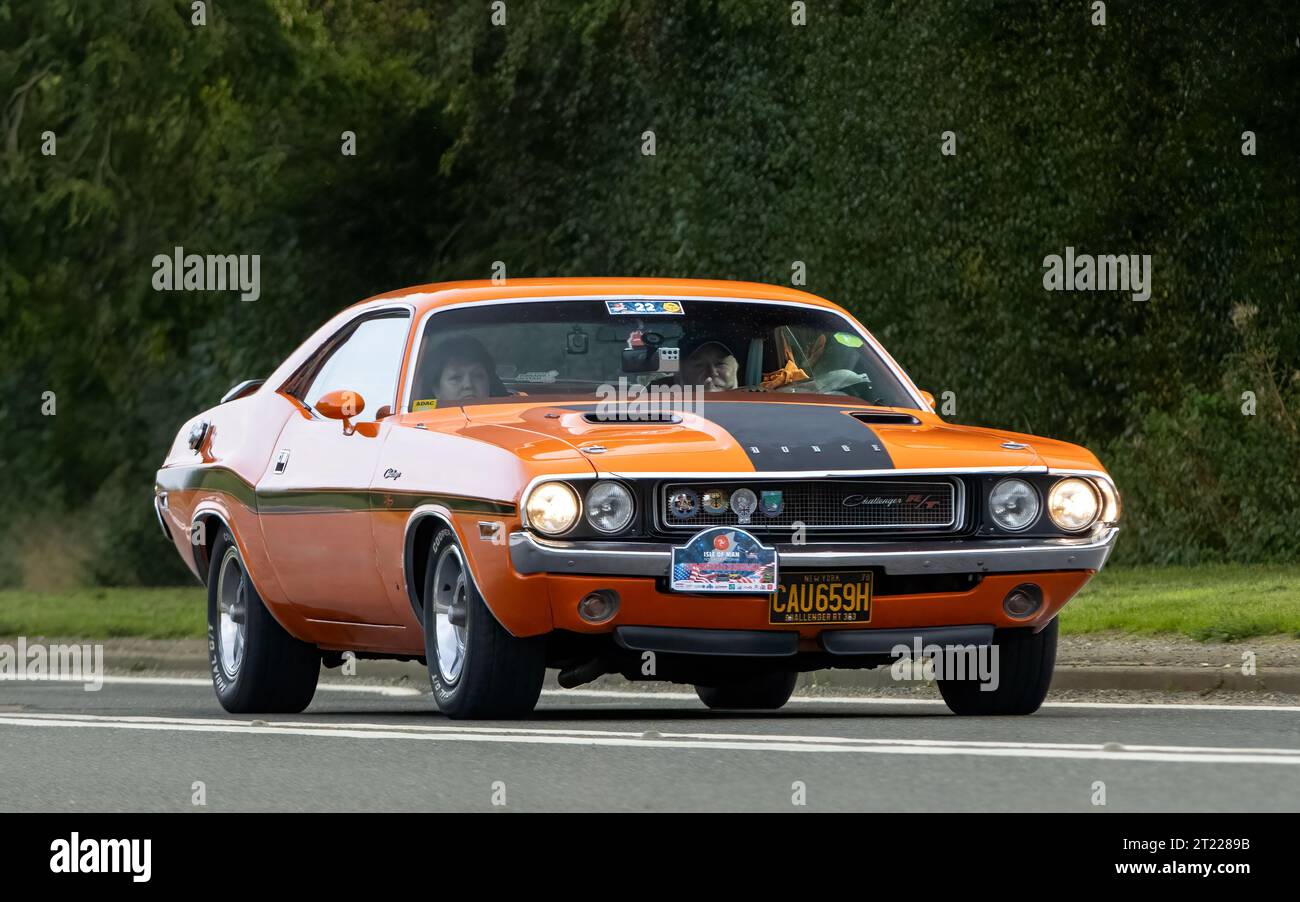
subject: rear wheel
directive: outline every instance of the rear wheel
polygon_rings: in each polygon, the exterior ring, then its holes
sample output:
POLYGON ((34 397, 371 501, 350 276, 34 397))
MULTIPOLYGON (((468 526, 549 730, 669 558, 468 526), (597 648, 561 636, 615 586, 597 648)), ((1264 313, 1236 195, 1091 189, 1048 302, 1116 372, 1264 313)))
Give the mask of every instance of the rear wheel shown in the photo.
POLYGON ((978 679, 937 679, 936 683, 944 700, 952 712, 959 715, 1027 715, 1037 711, 1048 693, 1054 669, 1058 634, 1058 620, 1054 619, 1047 627, 1035 634, 1025 630, 1007 631, 994 640, 998 654, 994 662, 998 679, 995 689, 986 692, 978 679))
POLYGON ((429 550, 423 598, 423 619, 426 654, 433 694, 440 710, 450 718, 512 718, 531 713, 539 697, 545 673, 545 636, 515 638, 496 620, 477 589, 463 553, 452 531, 444 526, 435 536, 429 550))
POLYGON ((696 692, 701 701, 710 709, 779 709, 790 699, 797 681, 797 671, 777 671, 758 676, 727 682, 717 686, 695 686, 696 692))
POLYGON ((209 564, 208 587, 208 630, 209 662, 215 691, 222 708, 232 713, 297 713, 305 709, 313 699, 320 668, 320 650, 289 635, 271 615, 253 585, 232 534, 223 527, 217 538, 209 564))

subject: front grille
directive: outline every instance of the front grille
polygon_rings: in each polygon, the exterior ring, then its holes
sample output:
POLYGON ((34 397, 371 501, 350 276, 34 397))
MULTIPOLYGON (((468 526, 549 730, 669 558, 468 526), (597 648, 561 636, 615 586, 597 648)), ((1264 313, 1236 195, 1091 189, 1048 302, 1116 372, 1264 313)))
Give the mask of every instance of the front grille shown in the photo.
POLYGON ((956 480, 870 479, 810 479, 801 481, 756 479, 709 482, 695 480, 661 483, 656 490, 655 505, 656 526, 670 532, 694 532, 706 527, 742 525, 756 532, 771 529, 791 530, 799 522, 809 531, 873 531, 912 530, 946 531, 958 529, 962 504, 961 483, 956 480), (730 503, 733 495, 743 487, 753 491, 760 504, 744 525, 730 503), (684 492, 694 493, 695 513, 687 518, 674 513, 673 497, 684 492), (764 492, 781 492, 781 510, 777 514, 763 513, 764 492), (704 503, 709 494, 720 492, 727 503, 725 510, 710 511, 704 503))

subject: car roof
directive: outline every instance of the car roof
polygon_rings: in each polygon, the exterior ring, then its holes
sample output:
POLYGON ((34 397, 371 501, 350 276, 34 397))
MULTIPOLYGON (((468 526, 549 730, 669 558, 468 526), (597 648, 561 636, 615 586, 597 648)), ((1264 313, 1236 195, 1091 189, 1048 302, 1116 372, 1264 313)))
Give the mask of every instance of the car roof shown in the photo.
POLYGON ((434 283, 400 289, 372 297, 353 306, 378 305, 400 300, 412 304, 418 315, 430 309, 455 304, 529 297, 645 297, 743 299, 760 299, 797 302, 840 310, 838 305, 810 293, 783 286, 741 281, 664 278, 511 278, 498 282, 483 280, 434 283))

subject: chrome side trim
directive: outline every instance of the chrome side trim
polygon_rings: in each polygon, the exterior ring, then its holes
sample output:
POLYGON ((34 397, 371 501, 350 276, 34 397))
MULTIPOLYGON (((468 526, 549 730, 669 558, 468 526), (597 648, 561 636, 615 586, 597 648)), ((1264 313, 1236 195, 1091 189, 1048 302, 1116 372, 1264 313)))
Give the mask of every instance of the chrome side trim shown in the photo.
POLYGON ((163 512, 167 504, 167 492, 156 492, 154 499, 154 507, 158 522, 165 539, 170 542, 173 538, 164 516, 163 512))
POLYGON ((643 479, 670 479, 674 481, 703 480, 803 479, 924 475, 979 474, 1048 474, 1050 469, 1041 465, 993 467, 970 467, 958 468, 948 467, 918 468, 805 471, 745 471, 725 472, 693 471, 667 471, 627 472, 599 471, 596 478, 643 479))
MULTIPOLYGON (((209 560, 206 556, 211 543, 205 527, 200 534, 201 541, 194 541, 195 531, 204 517, 212 517, 218 520, 224 529, 229 531, 237 546, 240 542, 238 533, 234 530, 225 514, 218 508, 211 506, 204 506, 205 502, 201 502, 192 513, 187 538, 190 544, 196 571, 202 584, 207 585, 209 560)), ((256 580, 249 571, 248 575, 257 589, 256 580)), ((239 553, 244 554, 244 550, 241 545, 239 553)))
MULTIPOLYGON (((1113 526, 1092 537, 1031 539, 942 540, 923 543, 868 543, 809 545, 777 545, 779 566, 806 569, 825 569, 851 567, 882 567, 886 573, 904 575, 943 573, 1006 573, 1057 570, 1100 570, 1111 553, 1119 530, 1113 526)), ((563 542, 542 539, 519 530, 509 535, 512 567, 520 574, 543 573, 657 577, 669 575, 672 544, 606 541, 563 542)))
POLYGON ((218 403, 224 404, 244 394, 251 389, 263 385, 267 379, 249 379, 240 382, 234 386, 223 395, 218 403))

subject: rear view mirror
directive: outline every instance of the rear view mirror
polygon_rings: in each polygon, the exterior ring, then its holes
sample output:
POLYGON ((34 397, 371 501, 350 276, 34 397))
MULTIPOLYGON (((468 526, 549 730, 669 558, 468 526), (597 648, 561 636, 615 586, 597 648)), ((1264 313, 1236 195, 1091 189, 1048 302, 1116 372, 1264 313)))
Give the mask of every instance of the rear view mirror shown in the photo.
POLYGON ((659 350, 652 348, 644 347, 624 348, 622 352, 622 370, 626 373, 650 373, 659 371, 659 350))
POLYGON ((663 347, 664 337, 661 333, 650 331, 635 332, 628 339, 630 346, 622 349, 622 368, 624 373, 653 373, 660 372, 675 373, 679 371, 680 351, 677 347, 663 347))

